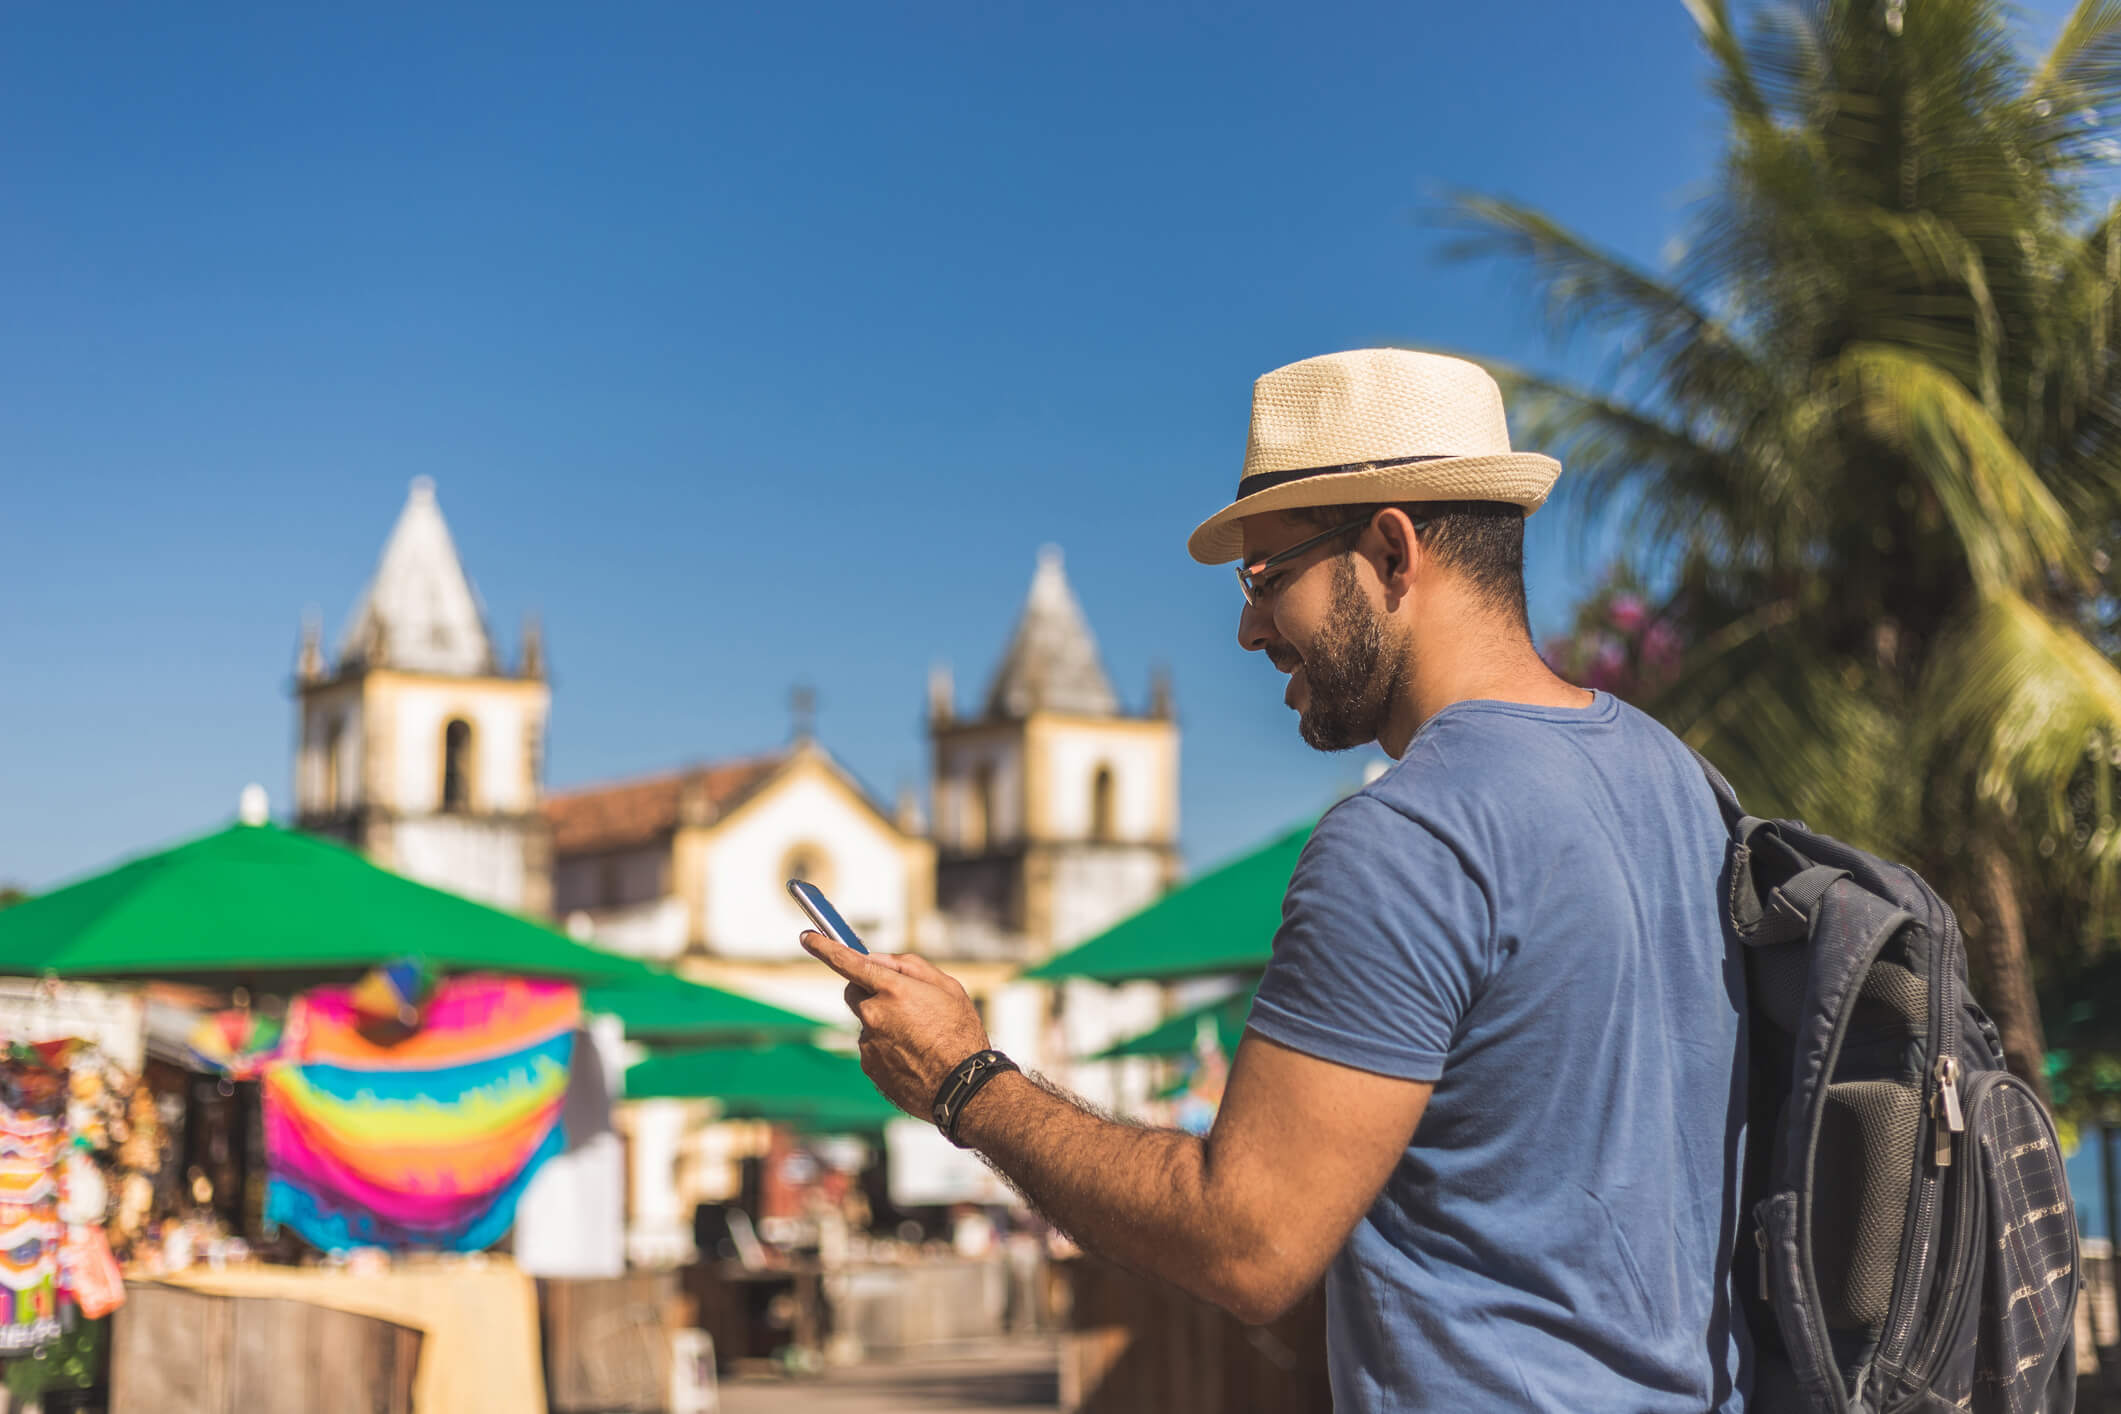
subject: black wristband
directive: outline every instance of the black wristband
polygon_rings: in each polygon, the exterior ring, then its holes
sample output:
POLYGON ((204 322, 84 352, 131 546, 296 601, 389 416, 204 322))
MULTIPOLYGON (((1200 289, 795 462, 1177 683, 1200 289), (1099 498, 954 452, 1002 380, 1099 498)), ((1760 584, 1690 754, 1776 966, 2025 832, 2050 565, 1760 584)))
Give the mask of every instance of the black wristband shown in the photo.
POLYGON ((946 1139, 959 1148, 967 1147, 957 1138, 956 1130, 965 1107, 974 1095, 1001 1073, 1018 1070, 1016 1064, 998 1050, 988 1049, 976 1053, 955 1066, 939 1085, 932 1109, 933 1121, 946 1139))

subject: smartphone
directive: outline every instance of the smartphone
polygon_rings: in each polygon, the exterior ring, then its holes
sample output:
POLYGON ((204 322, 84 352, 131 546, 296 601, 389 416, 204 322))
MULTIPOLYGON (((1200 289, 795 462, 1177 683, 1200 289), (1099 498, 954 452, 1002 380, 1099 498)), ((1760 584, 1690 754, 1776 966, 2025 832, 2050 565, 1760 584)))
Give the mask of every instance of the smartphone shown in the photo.
POLYGON ((869 951, 852 928, 839 913, 820 888, 804 880, 790 879, 786 886, 790 895, 822 934, 862 954, 869 951))

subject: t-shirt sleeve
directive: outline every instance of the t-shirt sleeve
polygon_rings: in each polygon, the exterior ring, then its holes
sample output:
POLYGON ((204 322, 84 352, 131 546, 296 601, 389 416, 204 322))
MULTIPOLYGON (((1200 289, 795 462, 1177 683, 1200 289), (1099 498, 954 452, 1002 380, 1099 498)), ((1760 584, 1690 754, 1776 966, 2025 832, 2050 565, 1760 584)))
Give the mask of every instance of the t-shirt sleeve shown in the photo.
POLYGON ((1358 795, 1339 804, 1321 820, 1300 856, 1285 898, 1271 959, 1251 1010, 1249 1026, 1270 1040, 1324 1060, 1398 1078, 1430 1082, 1440 1078, 1450 1041, 1488 972, 1492 927, 1489 900, 1456 853, 1426 827, 1376 799, 1358 795))

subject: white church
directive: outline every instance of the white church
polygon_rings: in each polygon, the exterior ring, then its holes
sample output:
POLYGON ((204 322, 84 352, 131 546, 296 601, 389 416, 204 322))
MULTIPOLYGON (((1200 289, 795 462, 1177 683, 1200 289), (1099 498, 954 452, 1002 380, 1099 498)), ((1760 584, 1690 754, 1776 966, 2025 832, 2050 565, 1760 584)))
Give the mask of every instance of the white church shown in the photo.
MULTIPOLYGON (((1158 678, 1140 712, 1127 712, 1113 688, 1056 550, 1041 552, 1019 623, 978 705, 962 712, 946 668, 932 673, 927 707, 932 761, 930 801, 879 802, 812 736, 737 759, 690 764, 642 778, 547 792, 542 745, 551 701, 538 626, 526 622, 514 661, 503 661, 429 483, 416 481, 332 654, 315 622, 305 626, 297 666, 296 825, 341 839, 407 876, 557 923, 600 944, 840 1024, 842 985, 795 944, 804 921, 782 889, 790 876, 818 881, 875 950, 923 952, 958 976, 979 1004, 996 1045, 1108 1106, 1134 1108, 1153 1082, 1144 1062, 1079 1065, 1078 1059, 1156 1022, 1165 1002, 1158 987, 1024 983, 1018 972, 1150 903, 1178 879, 1178 734, 1168 683, 1158 678)), ((633 1145, 629 1243, 637 1260, 672 1260, 685 1243, 680 1216, 727 1165, 727 1136, 703 1131, 686 1105, 656 1101, 628 1117, 633 1145), (676 1184, 663 1181, 670 1166, 707 1179, 676 1184)), ((893 1178, 934 1192, 908 1201, 1004 1196, 987 1174, 912 1121, 893 1134, 893 1178)))

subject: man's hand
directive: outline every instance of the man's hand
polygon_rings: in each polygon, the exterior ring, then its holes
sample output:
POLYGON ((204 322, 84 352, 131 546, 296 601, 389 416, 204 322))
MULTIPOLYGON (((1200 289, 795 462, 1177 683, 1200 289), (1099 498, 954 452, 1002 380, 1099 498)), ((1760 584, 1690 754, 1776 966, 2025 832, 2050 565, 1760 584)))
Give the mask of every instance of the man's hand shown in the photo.
POLYGON ((848 981, 844 999, 861 1024, 859 1047, 862 1068, 886 1098, 913 1116, 929 1120, 940 1083, 958 1063, 989 1046, 987 1033, 974 1006, 961 985, 926 960, 914 955, 860 954, 814 931, 805 931, 799 940, 804 948, 848 981))

